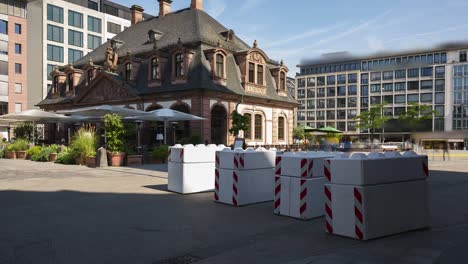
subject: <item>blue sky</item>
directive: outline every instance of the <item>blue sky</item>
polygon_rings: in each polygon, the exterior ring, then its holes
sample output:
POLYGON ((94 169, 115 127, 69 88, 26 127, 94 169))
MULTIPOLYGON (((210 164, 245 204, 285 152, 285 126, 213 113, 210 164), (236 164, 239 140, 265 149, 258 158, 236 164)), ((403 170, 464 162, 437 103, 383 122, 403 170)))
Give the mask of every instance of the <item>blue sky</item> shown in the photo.
MULTIPOLYGON (((205 11, 222 23, 226 27, 232 29, 245 41, 250 45, 256 39, 260 47, 274 60, 283 60, 290 70, 289 76, 293 77, 298 70, 296 66, 302 59, 315 58, 324 53, 347 51, 356 54, 364 54, 373 53, 384 50, 400 50, 429 47, 449 41, 468 41, 468 18, 465 13, 468 8, 468 0, 361 0, 357 1, 345 0, 204 0, 205 11)), ((155 15, 158 13, 158 0, 113 0, 127 6, 137 3, 143 7, 147 13, 155 15)), ((172 10, 178 10, 190 6, 190 0, 173 0, 172 10)))

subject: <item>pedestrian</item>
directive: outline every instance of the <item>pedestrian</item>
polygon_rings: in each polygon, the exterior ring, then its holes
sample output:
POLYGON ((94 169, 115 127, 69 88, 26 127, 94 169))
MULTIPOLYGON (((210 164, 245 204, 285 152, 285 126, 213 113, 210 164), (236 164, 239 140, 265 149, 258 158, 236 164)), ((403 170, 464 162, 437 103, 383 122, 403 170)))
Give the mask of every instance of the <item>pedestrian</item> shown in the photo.
POLYGON ((445 162, 445 154, 447 154, 448 161, 449 159, 450 161, 449 150, 449 146, 448 142, 444 142, 443 145, 443 159, 445 162))

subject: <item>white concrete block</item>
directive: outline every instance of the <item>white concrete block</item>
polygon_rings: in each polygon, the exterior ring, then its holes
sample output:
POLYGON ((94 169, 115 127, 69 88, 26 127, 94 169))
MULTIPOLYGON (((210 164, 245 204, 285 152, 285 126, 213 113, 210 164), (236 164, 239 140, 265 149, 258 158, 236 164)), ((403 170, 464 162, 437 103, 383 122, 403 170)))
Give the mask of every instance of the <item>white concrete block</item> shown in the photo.
POLYGON ((214 163, 184 163, 168 162, 168 190, 174 192, 183 194, 187 194, 201 192, 210 191, 214 189, 215 179, 215 167, 214 163))
POLYGON ((297 177, 303 178, 320 177, 324 177, 324 160, 335 156, 333 154, 310 152, 310 153, 290 154, 286 154, 280 157, 282 158, 276 160, 276 167, 280 166, 280 170, 278 170, 274 173, 284 176, 297 177))
POLYGON ((194 146, 195 145, 185 145, 184 146, 178 145, 169 148, 168 159, 169 162, 195 163, 204 162, 215 162, 215 152, 223 149, 226 147, 223 145, 215 146, 217 145, 206 145, 208 146, 202 144, 194 146))
POLYGON ((424 179, 428 177, 429 173, 428 168, 428 160, 427 156, 399 156, 396 154, 388 155, 380 154, 374 154, 369 156, 355 155, 349 158, 336 158, 325 161, 323 170, 330 183, 337 184, 360 185, 366 185, 390 183, 397 182, 424 179))
POLYGON ((345 236, 362 240, 366 240, 390 235, 412 230, 429 227, 430 223, 430 217, 428 197, 428 186, 426 180, 413 181, 369 186, 360 186, 329 184, 325 184, 325 193, 326 231, 330 233, 345 236))
POLYGON ((249 170, 269 168, 275 168, 275 162, 276 152, 263 149, 259 149, 255 150, 250 148, 246 150, 238 149, 234 150, 226 149, 216 152, 216 167, 221 169, 242 170, 249 170))
POLYGON ((218 188, 215 192, 215 201, 236 206, 239 206, 274 200, 274 168, 267 168, 269 169, 244 170, 216 169, 215 174, 219 175, 218 188))

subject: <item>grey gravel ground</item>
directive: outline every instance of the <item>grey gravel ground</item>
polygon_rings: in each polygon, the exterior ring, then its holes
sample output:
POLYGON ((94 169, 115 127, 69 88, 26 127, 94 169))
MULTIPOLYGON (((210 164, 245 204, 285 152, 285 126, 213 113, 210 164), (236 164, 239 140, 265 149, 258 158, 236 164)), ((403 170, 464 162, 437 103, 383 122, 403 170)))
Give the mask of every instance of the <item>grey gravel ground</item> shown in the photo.
POLYGON ((0 159, 0 264, 8 263, 158 263, 167 258, 189 255, 200 263, 468 263, 468 160, 434 161, 430 164, 431 171, 430 180, 432 211, 432 228, 365 242, 324 234, 323 218, 303 221, 273 215, 271 202, 236 208, 212 202, 212 193, 189 195, 179 195, 167 192, 167 167, 163 165, 146 166, 138 168, 122 168, 92 169, 83 167, 0 159))

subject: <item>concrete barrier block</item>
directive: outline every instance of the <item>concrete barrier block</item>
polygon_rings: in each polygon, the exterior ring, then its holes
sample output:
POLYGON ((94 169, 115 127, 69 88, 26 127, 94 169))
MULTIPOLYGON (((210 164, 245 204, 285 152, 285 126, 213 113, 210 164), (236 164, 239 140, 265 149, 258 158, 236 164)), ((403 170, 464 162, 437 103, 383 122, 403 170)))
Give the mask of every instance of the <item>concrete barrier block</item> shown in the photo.
POLYGON ((214 163, 190 163, 168 162, 168 190, 174 192, 184 194, 196 193, 201 192, 210 191, 214 189, 215 177, 215 167, 214 163))
POLYGON ((201 144, 195 146, 190 144, 188 145, 176 145, 169 148, 168 159, 169 162, 191 163, 208 162, 215 162, 215 152, 224 149, 226 146, 222 145, 217 146, 213 144, 209 145, 205 145, 201 144))
POLYGON ((274 173, 279 175, 286 176, 303 178, 320 177, 324 177, 324 172, 323 168, 325 159, 333 158, 336 155, 324 153, 325 154, 310 152, 312 153, 288 154, 283 155, 278 159, 277 157, 276 161, 275 166, 278 170, 274 173))
POLYGON ((250 170, 270 168, 275 168, 275 162, 276 152, 267 150, 262 148, 256 150, 249 148, 245 150, 239 149, 234 150, 226 149, 216 152, 216 167, 221 169, 242 170, 250 170))
POLYGON ((427 181, 423 180, 368 186, 354 186, 348 185, 326 184, 324 188, 325 192, 326 231, 329 233, 364 240, 372 239, 417 229, 425 228, 430 226, 430 217, 428 197, 428 186, 427 181))

